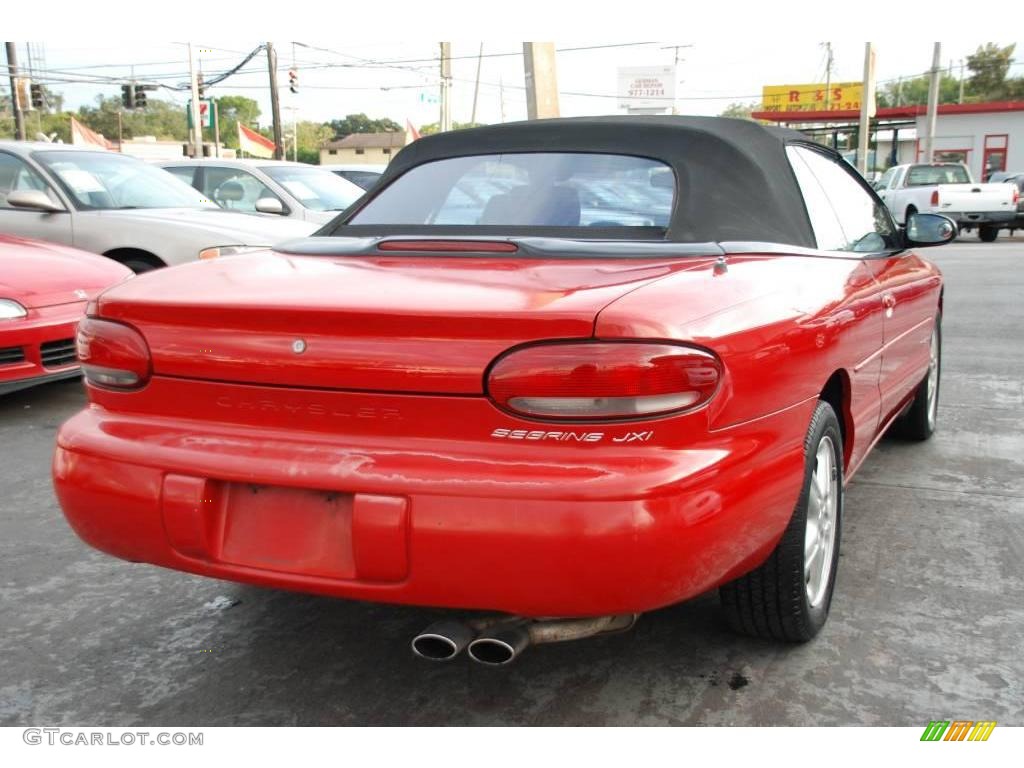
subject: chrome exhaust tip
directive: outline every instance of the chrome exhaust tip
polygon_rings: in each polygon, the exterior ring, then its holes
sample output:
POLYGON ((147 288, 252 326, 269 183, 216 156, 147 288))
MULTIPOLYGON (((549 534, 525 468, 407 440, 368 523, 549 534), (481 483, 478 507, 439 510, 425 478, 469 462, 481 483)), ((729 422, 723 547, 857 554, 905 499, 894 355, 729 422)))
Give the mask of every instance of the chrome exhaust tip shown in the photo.
POLYGON ((475 636, 475 632, 468 626, 460 622, 450 620, 437 622, 431 625, 413 639, 411 644, 413 652, 418 656, 433 661, 450 661, 457 657, 470 643, 475 636))
POLYGON ((478 663, 489 666, 502 666, 512 663, 531 643, 531 635, 525 626, 519 625, 503 628, 499 628, 480 636, 469 644, 467 652, 470 658, 478 663))

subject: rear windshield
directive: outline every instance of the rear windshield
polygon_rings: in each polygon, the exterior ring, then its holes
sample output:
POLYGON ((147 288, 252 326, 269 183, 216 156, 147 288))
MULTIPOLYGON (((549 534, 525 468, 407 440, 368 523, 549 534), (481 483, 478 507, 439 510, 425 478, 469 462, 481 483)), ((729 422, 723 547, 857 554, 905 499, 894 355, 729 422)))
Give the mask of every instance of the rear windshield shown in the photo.
POLYGON ((920 186, 940 184, 967 184, 971 182, 968 172, 963 166, 954 164, 946 165, 914 165, 908 170, 906 186, 920 186))
POLYGON ((668 166, 654 160, 618 155, 574 153, 520 153, 485 155, 445 159, 416 166, 398 178, 346 223, 353 225, 407 225, 468 226, 487 225, 529 227, 654 227, 666 229, 671 212, 675 191, 674 176, 668 166))

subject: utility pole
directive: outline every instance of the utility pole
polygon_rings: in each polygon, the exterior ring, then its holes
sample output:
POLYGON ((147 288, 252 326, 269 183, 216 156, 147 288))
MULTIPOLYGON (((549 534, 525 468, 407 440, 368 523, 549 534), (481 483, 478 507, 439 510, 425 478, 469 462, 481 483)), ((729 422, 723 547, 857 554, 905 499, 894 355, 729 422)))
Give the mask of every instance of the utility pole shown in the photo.
POLYGON ((825 43, 827 55, 826 64, 826 78, 825 101, 825 111, 829 111, 830 107, 831 91, 831 78, 833 63, 833 54, 831 42, 827 42, 825 43))
POLYGON ((17 140, 24 141, 26 137, 23 110, 18 90, 18 69, 16 47, 16 42, 6 42, 6 55, 10 82, 12 106, 15 122, 15 135, 17 140))
POLYGON ((267 41, 266 45, 270 85, 274 141, 275 145, 274 152, 274 159, 279 160, 283 159, 283 142, 278 89, 276 76, 277 64, 277 57, 272 43, 267 41))
POLYGON ((220 148, 219 119, 217 99, 211 97, 212 120, 212 124, 214 136, 214 151, 215 157, 220 158, 220 148))
POLYGON ((958 102, 962 104, 964 100, 964 61, 962 58, 960 61, 960 68, 959 91, 959 98, 958 102))
MULTIPOLYGON (((673 95, 681 82, 678 76, 678 67, 680 62, 685 60, 680 58, 679 53, 680 49, 693 48, 692 44, 684 45, 663 46, 662 50, 672 49, 674 51, 673 74, 676 87, 673 92, 673 95)), ((676 98, 674 94, 671 110, 672 115, 679 114, 676 98)))
POLYGON ((440 47, 440 73, 441 77, 440 90, 440 112, 439 129, 441 133, 452 129, 451 118, 450 92, 451 84, 451 42, 441 42, 440 47))
POLYGON ((199 91, 197 72, 192 44, 188 42, 189 64, 191 91, 192 142, 193 150, 193 157, 202 158, 203 146, 199 91))
POLYGON ((857 157, 857 166, 862 175, 866 175, 868 169, 867 165, 869 144, 870 120, 875 114, 875 52, 873 43, 865 43, 865 55, 862 99, 861 103, 859 132, 858 136, 859 142, 857 157))
POLYGON ((476 122, 477 107, 481 72, 482 59, 484 43, 481 41, 479 49, 475 83, 473 103, 471 115, 471 124, 476 122))
POLYGON ((524 62, 527 100, 527 112, 529 120, 559 117, 559 97, 556 72, 556 55, 553 43, 524 42, 524 62))
POLYGON ((934 45, 933 62, 930 74, 931 79, 929 87, 924 148, 924 163, 932 163, 938 103, 941 59, 941 43, 937 41, 934 45))

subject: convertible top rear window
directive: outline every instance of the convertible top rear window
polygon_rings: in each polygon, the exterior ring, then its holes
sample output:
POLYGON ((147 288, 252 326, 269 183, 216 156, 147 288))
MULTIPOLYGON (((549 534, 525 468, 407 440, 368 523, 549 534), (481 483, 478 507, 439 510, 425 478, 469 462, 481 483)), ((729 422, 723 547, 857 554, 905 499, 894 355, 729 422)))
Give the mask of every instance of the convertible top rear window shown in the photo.
POLYGON ((666 164, 646 158, 608 154, 553 152, 532 152, 478 155, 437 160, 414 167, 398 178, 351 218, 349 225, 384 225, 489 226, 595 228, 654 227, 664 230, 669 224, 675 193, 675 177, 666 164))

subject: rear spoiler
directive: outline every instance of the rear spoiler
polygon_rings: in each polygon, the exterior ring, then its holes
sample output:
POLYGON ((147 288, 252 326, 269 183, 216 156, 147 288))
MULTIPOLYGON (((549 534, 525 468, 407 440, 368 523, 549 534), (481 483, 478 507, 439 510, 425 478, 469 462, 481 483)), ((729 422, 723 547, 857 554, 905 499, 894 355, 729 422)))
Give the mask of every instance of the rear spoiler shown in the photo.
POLYGON ((394 254, 428 256, 497 256, 513 254, 517 257, 555 259, 578 259, 607 257, 649 259, 701 256, 710 257, 723 256, 726 252, 718 243, 683 243, 666 241, 585 239, 550 237, 434 237, 410 236, 338 237, 318 236, 291 240, 274 246, 273 250, 284 254, 314 256, 369 256, 394 254))

